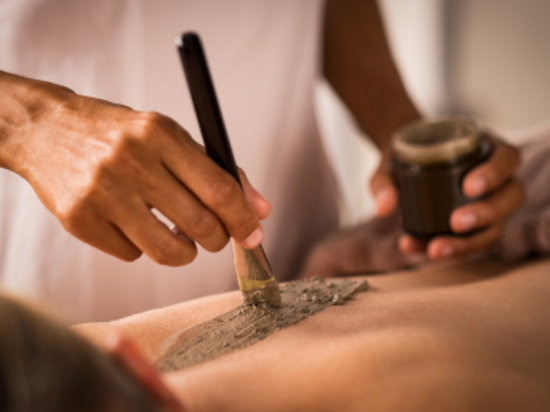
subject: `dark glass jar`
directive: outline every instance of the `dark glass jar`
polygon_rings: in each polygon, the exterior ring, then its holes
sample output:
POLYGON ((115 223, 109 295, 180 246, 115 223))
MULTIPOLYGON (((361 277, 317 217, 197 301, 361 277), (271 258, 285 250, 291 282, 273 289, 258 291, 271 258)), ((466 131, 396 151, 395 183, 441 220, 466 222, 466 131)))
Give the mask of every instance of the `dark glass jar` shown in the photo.
POLYGON ((473 168, 488 158, 492 151, 492 146, 481 132, 477 122, 471 119, 451 118, 431 121, 422 120, 406 126, 395 133, 392 143, 393 151, 393 173, 399 192, 404 227, 407 232, 418 238, 426 240, 438 235, 453 234, 450 225, 450 216, 455 209, 477 200, 468 197, 462 193, 462 184, 464 176, 473 168))

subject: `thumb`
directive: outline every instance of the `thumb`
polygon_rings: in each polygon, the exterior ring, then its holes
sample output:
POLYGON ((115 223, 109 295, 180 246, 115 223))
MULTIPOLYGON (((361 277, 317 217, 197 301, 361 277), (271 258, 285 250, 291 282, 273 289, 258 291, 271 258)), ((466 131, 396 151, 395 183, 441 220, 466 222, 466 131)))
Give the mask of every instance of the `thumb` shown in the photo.
POLYGON ((266 219, 270 215, 271 211, 271 206, 270 202, 266 199, 252 186, 243 170, 239 167, 239 173, 242 184, 245 197, 249 203, 254 209, 260 220, 266 219))
POLYGON ((372 177, 370 183, 371 192, 375 198, 377 209, 377 215, 380 217, 387 216, 393 212, 396 209, 398 201, 398 193, 393 179, 390 170, 391 159, 389 154, 384 154, 378 168, 372 177))

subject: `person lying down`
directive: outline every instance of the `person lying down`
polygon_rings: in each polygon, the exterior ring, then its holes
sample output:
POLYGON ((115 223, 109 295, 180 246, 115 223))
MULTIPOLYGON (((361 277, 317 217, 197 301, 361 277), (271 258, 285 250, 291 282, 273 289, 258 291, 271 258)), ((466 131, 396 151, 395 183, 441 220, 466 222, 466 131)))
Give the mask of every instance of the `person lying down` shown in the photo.
MULTIPOLYGON (((369 290, 357 293, 342 306, 331 306, 252 345, 206 362, 164 374, 166 383, 188 411, 358 411, 547 410, 550 406, 550 331, 548 327, 550 286, 550 260, 542 260, 510 269, 509 264, 493 263, 434 265, 383 276, 363 277, 369 281, 369 290)), ((136 341, 151 362, 158 361, 177 341, 176 336, 239 306, 242 301, 239 291, 205 298, 141 314, 112 323, 81 325, 76 330, 98 344, 114 333, 126 335, 136 341)))
MULTIPOLYGON (((0 325, 2 336, 0 351, 0 409, 4 411, 292 411, 356 411, 550 410, 550 329, 547 322, 550 317, 550 258, 514 266, 497 262, 435 264, 387 275, 355 278, 358 283, 367 279, 370 288, 347 289, 353 296, 342 305, 331 305, 286 327, 282 327, 249 345, 197 362, 172 363, 161 378, 150 364, 162 365, 167 356, 182 356, 174 347, 185 348, 185 343, 204 332, 213 319, 225 316, 243 303, 239 292, 221 294, 135 315, 115 322, 80 325, 72 331, 14 299, 5 296, 0 299, 0 325)), ((208 349, 214 334, 204 340, 196 340, 192 347, 208 349)), ((305 301, 319 305, 311 295, 312 280, 306 284, 305 301)), ((223 337, 230 347, 241 335, 223 337)))

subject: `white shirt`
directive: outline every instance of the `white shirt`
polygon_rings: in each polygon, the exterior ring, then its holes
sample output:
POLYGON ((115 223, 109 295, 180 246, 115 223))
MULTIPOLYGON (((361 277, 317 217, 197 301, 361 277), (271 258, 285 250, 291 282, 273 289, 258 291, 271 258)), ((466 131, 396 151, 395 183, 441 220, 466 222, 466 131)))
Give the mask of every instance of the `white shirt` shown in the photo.
MULTIPOLYGON (((324 158, 313 114, 312 89, 320 68, 319 54, 322 8, 322 0, 160 0, 3 0, 0 4, 0 69, 64 85, 79 93, 127 105, 139 110, 158 111, 175 119, 198 140, 202 141, 173 40, 181 32, 195 30, 202 37, 237 162, 244 168, 253 184, 273 203, 273 214, 263 224, 265 236, 264 245, 277 278, 286 280, 297 272, 304 254, 312 242, 337 225, 337 214, 331 176, 324 158)), ((94 249, 69 235, 40 202, 29 185, 15 174, 0 169, 0 278, 5 288, 50 302, 75 322, 108 320, 204 295, 226 291, 236 286, 230 247, 215 255, 201 250, 195 262, 181 269, 158 266, 145 256, 132 263, 125 263, 94 249)))

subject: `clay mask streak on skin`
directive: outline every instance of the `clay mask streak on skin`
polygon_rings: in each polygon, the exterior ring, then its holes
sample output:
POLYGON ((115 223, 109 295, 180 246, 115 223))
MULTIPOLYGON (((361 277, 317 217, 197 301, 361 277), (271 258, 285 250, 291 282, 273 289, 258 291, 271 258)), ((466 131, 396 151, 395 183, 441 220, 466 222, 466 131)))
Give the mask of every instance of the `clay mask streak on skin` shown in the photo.
POLYGON ((275 308, 268 305, 242 305, 210 320, 186 329, 168 338, 164 345, 168 347, 167 351, 157 360, 157 366, 162 373, 174 371, 207 361, 251 345, 277 331, 283 329, 328 307, 342 304, 356 293, 368 289, 368 283, 364 280, 342 280, 326 281, 321 279, 301 280, 280 285, 282 301, 281 307, 275 308))

